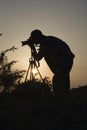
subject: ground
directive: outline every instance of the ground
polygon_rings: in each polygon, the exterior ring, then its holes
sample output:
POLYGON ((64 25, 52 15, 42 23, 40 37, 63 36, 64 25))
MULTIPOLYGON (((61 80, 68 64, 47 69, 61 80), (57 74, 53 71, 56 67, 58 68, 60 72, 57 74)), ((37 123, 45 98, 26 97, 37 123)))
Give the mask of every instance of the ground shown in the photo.
POLYGON ((31 130, 35 129, 46 130, 87 130, 87 86, 82 86, 82 87, 75 89, 70 90, 70 94, 61 98, 57 97, 52 93, 47 93, 41 92, 41 88, 37 90, 38 89, 29 92, 28 89, 28 88, 18 90, 14 92, 10 93, 1 93, 0 96, 0 130, 20 130, 18 129, 25 130, 31 130))

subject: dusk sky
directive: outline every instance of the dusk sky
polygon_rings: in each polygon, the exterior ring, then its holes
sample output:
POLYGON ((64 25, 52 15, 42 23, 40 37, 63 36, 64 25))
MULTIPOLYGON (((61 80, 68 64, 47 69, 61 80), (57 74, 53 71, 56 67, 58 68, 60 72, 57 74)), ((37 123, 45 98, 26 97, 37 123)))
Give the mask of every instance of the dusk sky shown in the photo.
MULTIPOLYGON (((12 47, 13 46, 18 47, 18 49, 14 52, 9 52, 8 54, 9 60, 16 60, 19 62, 14 67, 20 70, 24 69, 27 70, 28 64, 29 64, 28 60, 30 57, 30 48, 27 46, 21 47, 21 41, 26 40, 27 40, 32 30, 36 29, 40 29, 45 35, 52 35, 60 38, 66 42, 70 47, 72 51, 75 55, 74 64, 71 73, 71 87, 74 87, 87 84, 87 33, 87 0, 30 0, 0 0, 0 33, 4 33, 3 34, 0 38, 0 52, 12 47)), ((46 76, 52 78, 52 74, 48 67, 43 59, 40 63, 40 67, 39 69, 43 77, 46 76)))

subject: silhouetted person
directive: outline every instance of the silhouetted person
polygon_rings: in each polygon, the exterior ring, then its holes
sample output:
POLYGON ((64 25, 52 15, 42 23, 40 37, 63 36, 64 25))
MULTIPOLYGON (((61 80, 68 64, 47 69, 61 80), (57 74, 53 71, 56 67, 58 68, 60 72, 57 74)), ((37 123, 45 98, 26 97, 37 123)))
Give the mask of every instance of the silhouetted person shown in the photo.
POLYGON ((35 51, 34 56, 35 56, 37 61, 41 60, 44 56, 44 58, 49 67, 53 73, 54 74, 53 79, 53 89, 56 95, 64 93, 67 93, 69 91, 70 87, 70 72, 73 64, 73 60, 75 56, 71 51, 69 47, 65 42, 58 38, 53 36, 49 36, 43 35, 41 31, 37 29, 37 30, 32 31, 31 34, 30 38, 28 40, 32 41, 32 43, 34 43, 29 46, 33 49, 33 44, 34 44, 38 45, 39 43, 40 47, 38 52, 37 55, 35 51))

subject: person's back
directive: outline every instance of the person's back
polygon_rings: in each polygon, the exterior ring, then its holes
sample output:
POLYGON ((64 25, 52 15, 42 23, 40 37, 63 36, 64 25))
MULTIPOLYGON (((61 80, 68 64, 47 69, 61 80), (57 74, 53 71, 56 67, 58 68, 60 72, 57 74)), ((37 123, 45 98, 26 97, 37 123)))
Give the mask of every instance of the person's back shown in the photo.
POLYGON ((68 45, 62 40, 56 37, 51 36, 47 36, 47 40, 48 38, 47 42, 48 41, 50 45, 48 46, 56 49, 57 49, 59 55, 64 56, 66 56, 66 58, 73 58, 74 56, 74 55, 71 51, 68 45))
POLYGON ((67 64, 68 61, 73 59, 74 57, 74 55, 71 51, 69 47, 65 42, 58 38, 51 36, 44 36, 42 42, 41 40, 40 49, 38 55, 38 57, 42 55, 46 61, 48 65, 53 73, 56 73, 57 69, 58 71, 58 66, 61 66, 62 68, 61 64, 67 64))

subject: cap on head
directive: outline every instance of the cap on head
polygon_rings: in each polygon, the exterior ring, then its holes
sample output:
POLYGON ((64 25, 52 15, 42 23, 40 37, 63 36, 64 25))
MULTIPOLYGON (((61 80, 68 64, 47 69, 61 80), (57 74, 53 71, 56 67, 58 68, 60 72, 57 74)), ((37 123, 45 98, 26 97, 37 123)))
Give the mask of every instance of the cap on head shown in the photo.
POLYGON ((31 32, 31 37, 34 38, 39 38, 43 35, 41 31, 37 29, 31 32))

